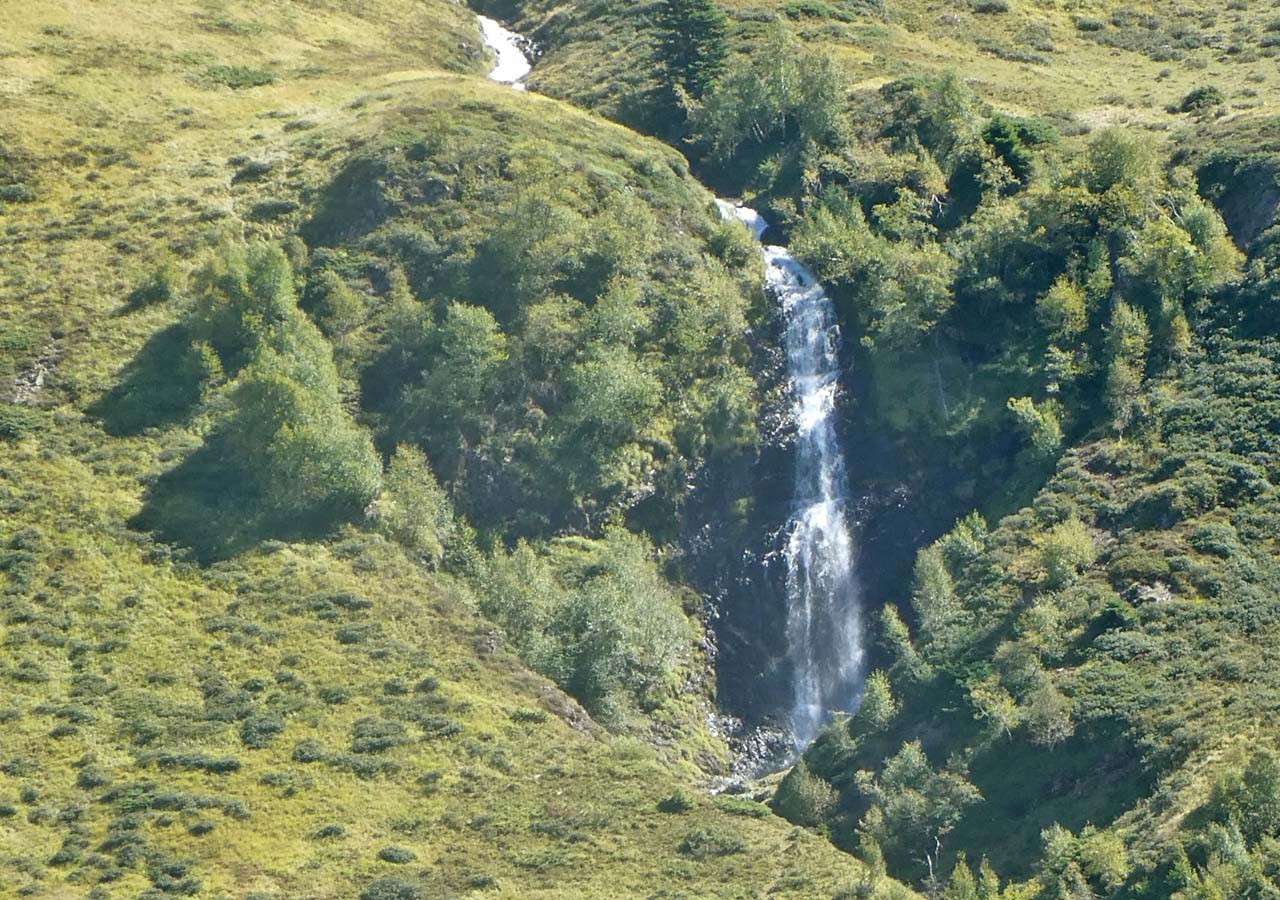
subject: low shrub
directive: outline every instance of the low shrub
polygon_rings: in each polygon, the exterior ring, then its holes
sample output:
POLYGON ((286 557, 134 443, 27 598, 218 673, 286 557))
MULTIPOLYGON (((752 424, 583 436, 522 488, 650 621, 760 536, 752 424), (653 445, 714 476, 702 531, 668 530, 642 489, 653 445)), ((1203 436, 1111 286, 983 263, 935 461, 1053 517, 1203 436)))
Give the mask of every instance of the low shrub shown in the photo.
POLYGON ((408 742, 409 738, 404 725, 398 722, 372 717, 366 717, 357 721, 353 727, 352 752, 357 753, 379 753, 408 742))
POLYGON ((389 846, 381 849, 378 853, 378 858, 383 861, 398 864, 402 864, 411 862, 417 859, 417 854, 411 850, 406 848, 395 846, 389 846))
POLYGON ((238 771, 241 767, 240 761, 233 757, 217 757, 201 753, 193 752, 189 753, 160 753, 155 760, 158 765, 163 768, 180 768, 204 771, 213 774, 226 774, 238 771))
POLYGON ((1222 93, 1217 87, 1210 85, 1204 85, 1194 89, 1185 95, 1177 107, 1177 111, 1184 113, 1190 113, 1201 112, 1218 107, 1225 103, 1225 98, 1222 93))
POLYGON ((266 747, 283 731, 284 725, 283 721, 274 715, 266 714, 255 714, 244 720, 240 729, 241 740, 244 745, 252 749, 261 749, 266 747))
POLYGON ((204 75, 204 81, 209 84, 225 86, 234 89, 241 89, 267 85, 275 82, 276 78, 272 73, 263 70, 245 66, 225 65, 216 65, 206 68, 204 75))
POLYGON ((661 812, 674 814, 686 812, 694 808, 695 804, 693 797, 687 792, 679 790, 658 802, 657 809, 661 812))
POLYGON ((695 859, 733 855, 747 850, 745 840, 735 831, 718 827, 705 827, 692 830, 682 839, 677 848, 680 853, 695 859))
POLYGON ((359 896, 359 900, 421 900, 424 896, 422 891, 416 884, 397 878, 383 878, 375 881, 362 890, 359 896))

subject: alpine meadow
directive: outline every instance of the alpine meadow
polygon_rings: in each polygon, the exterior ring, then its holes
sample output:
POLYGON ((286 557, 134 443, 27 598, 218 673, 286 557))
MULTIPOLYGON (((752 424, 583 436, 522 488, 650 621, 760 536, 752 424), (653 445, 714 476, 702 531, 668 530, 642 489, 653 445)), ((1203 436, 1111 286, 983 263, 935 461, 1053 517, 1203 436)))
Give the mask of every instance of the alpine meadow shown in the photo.
POLYGON ((1235 0, 0 0, 0 898, 351 900, 530 898, 1001 900, 1280 900, 1280 2, 1235 0))

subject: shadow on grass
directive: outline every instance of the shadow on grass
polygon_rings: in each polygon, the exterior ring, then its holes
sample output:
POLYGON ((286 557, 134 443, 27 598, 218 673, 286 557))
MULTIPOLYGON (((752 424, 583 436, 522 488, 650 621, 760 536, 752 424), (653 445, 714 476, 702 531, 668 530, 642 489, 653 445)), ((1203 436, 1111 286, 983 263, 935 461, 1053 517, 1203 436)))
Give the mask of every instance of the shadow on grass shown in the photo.
POLYGON ((150 533, 157 541, 190 550, 192 558, 205 565, 235 556, 268 539, 311 540, 331 533, 335 523, 351 511, 330 506, 287 512, 272 508, 255 464, 243 457, 225 426, 208 436, 205 443, 173 468, 160 475, 149 488, 142 509, 127 523, 131 529, 150 533))
POLYGON ((268 536, 262 517, 256 511, 259 506, 258 490, 252 475, 229 451, 226 440, 215 434, 174 468, 164 473, 152 484, 141 510, 129 522, 130 528, 151 533, 161 542, 191 549, 194 558, 205 564, 230 557, 249 548, 268 536))
POLYGON ((90 413, 99 419, 108 433, 119 436, 136 435, 148 428, 177 424, 186 421, 200 401, 202 385, 207 371, 200 353, 192 344, 191 334, 183 325, 175 324, 154 334, 134 358, 122 369, 118 383, 90 407, 90 413))
POLYGON ((974 807, 950 836, 952 848, 969 850, 970 860, 986 855, 1002 876, 1020 878, 1030 874, 1030 864, 1040 855, 1042 830, 1056 823, 1077 833, 1088 823, 1103 829, 1149 794, 1159 773, 1143 761, 1142 755, 1118 723, 1097 723, 1089 728, 1081 728, 1072 738, 1052 748, 1037 747, 1025 741, 1008 741, 975 759, 969 777, 980 788, 986 801, 974 807))

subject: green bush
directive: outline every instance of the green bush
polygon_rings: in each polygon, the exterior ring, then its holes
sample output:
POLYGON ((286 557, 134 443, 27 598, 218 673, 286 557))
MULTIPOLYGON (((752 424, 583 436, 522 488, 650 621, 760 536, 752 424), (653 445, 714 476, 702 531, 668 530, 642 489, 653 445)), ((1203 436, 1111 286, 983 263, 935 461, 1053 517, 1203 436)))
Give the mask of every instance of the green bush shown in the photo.
POLYGON ((722 827, 706 827, 693 830, 687 833, 678 845, 677 851, 694 859, 726 856, 744 852, 747 848, 746 842, 740 834, 733 830, 722 827))
POLYGON ((222 774, 237 772, 241 767, 240 761, 233 757, 216 757, 201 753, 193 752, 186 753, 161 753, 156 758, 156 763, 163 768, 177 768, 196 769, 211 773, 222 774))
POLYGON ((162 259, 129 294, 127 300, 130 307, 140 308, 171 300, 183 290, 185 279, 185 273, 171 256, 166 255, 162 259))
POLYGON ((1079 572, 1094 562, 1098 554, 1096 543, 1088 528, 1078 518, 1071 518, 1054 526, 1043 539, 1041 547, 1041 561, 1046 574, 1046 585, 1051 589, 1061 588, 1075 579, 1079 572))
POLYGON ((381 467, 369 436, 352 421, 342 404, 337 374, 327 342, 295 306, 292 269, 279 247, 256 245, 250 248, 228 247, 211 257, 193 279, 194 305, 187 328, 216 351, 224 372, 236 376, 226 395, 231 410, 218 420, 204 445, 154 485, 136 524, 160 532, 165 538, 194 547, 202 556, 215 557, 231 552, 256 538, 319 532, 361 514, 378 490, 381 467))
POLYGON ((657 808, 660 812, 677 814, 686 812, 694 808, 695 802, 691 795, 683 791, 677 792, 657 802, 657 808))
POLYGON ((204 79, 207 83, 226 86, 235 89, 241 89, 261 86, 275 83, 275 75, 267 71, 246 66, 228 65, 215 65, 207 68, 204 73, 204 79))
POLYGON ((356 753, 380 753, 408 742, 408 736, 404 725, 400 722, 372 717, 365 717, 356 721, 353 726, 352 751, 356 753))
POLYGON ((432 472, 425 454, 413 446, 401 444, 397 447, 383 478, 382 492, 370 508, 369 514, 374 527, 419 555, 433 566, 439 566, 444 560, 446 547, 453 539, 457 530, 452 504, 432 472))
POLYGON ((373 882, 363 889, 359 896, 359 900, 421 900, 424 896, 422 891, 416 884, 397 878, 382 878, 373 882))
POLYGON ((875 670, 868 676, 864 685, 863 695, 853 722, 860 731, 871 733, 882 731, 888 727, 898 713, 898 703, 894 696, 888 675, 883 670, 875 670))
POLYGON ((1280 760, 1274 752, 1265 749, 1254 752, 1243 769, 1224 773, 1215 781, 1206 809, 1214 820, 1223 824, 1236 826, 1249 844, 1253 845, 1280 832, 1280 760))
POLYGON ((284 730, 284 722, 277 716, 270 714, 255 714, 245 719, 240 728, 240 739, 247 748, 260 749, 268 746, 284 730))
POLYGON ((796 763, 779 785, 772 802, 775 810, 786 819, 800 825, 815 827, 824 823, 834 810, 839 798, 830 784, 812 773, 803 759, 796 763))
POLYGON ((678 597, 656 567, 651 543, 619 527, 610 527, 600 541, 568 540, 540 553, 525 543, 492 561, 480 589, 480 608, 503 626, 531 666, 549 676, 606 723, 620 724, 633 704, 655 700, 667 689, 667 680, 687 653, 691 633, 678 597))
POLYGON ((16 441, 43 428, 45 424, 45 416, 41 411, 17 404, 0 403, 0 441, 16 441))
POLYGON ((1217 87, 1210 85, 1204 85, 1194 89, 1184 96, 1177 107, 1177 111, 1184 113, 1194 113, 1216 108, 1222 105, 1226 102, 1224 95, 1217 87))

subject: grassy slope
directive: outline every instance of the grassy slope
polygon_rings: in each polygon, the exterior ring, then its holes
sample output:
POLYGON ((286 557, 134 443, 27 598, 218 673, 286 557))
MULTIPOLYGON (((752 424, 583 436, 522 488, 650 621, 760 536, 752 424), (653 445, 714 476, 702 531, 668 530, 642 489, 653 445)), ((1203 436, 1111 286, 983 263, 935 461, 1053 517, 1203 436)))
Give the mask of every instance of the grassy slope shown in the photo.
POLYGON ((0 855, 9 891, 37 883, 36 897, 86 893, 105 873, 115 873, 106 896, 135 896, 160 866, 183 860, 211 895, 348 896, 378 876, 422 877, 432 896, 449 896, 496 880, 504 896, 646 896, 663 883, 696 896, 755 896, 758 886, 790 884, 797 897, 853 877, 857 868, 819 841, 769 818, 731 817, 703 798, 685 815, 659 814, 654 803, 683 783, 647 746, 603 735, 549 683, 529 674, 443 582, 431 580, 380 541, 357 537, 328 546, 287 546, 203 571, 162 561, 119 526, 119 510, 133 492, 128 448, 100 446, 92 463, 67 456, 43 459, 52 442, 42 440, 6 452, 5 473, 41 486, 38 492, 9 487, 4 497, 15 539, 5 556, 7 677, 3 802, 17 808, 0 826, 0 855), (701 826, 736 834, 746 842, 748 853, 694 862, 674 850, 686 833, 701 826), (353 753, 353 724, 369 716, 406 724, 408 741, 386 752, 353 753), (260 750, 243 745, 239 707, 283 721, 284 729, 260 750), (166 752, 236 760, 241 768, 228 774, 163 766, 166 752), (406 847, 418 856, 412 864, 381 863, 374 854, 386 846, 406 847), (296 748, 319 741, 330 761, 300 762, 296 748), (116 845, 124 832, 140 835, 143 859, 131 865, 132 844, 116 845), (364 763, 395 767, 362 776, 349 768, 364 763), (319 840, 319 828, 343 825, 343 836, 319 840), (76 851, 63 863, 47 865, 64 846, 76 851), (213 823, 207 835, 189 833, 196 822, 213 823), (427 675, 439 681, 428 693, 419 684, 427 675), (84 772, 99 773, 106 783, 86 782, 84 772))
MULTIPOLYGON (((1087 128, 1129 124, 1160 132, 1177 127, 1181 118, 1165 110, 1197 86, 1216 85, 1228 100, 1227 117, 1275 114, 1276 48, 1268 46, 1273 16, 1268 4, 1250 3, 1243 10, 1202 3, 1185 15, 1186 4, 1168 2, 1117 4, 1011 1, 1008 12, 980 13, 965 4, 910 2, 840 4, 735 0, 726 4, 739 48, 749 53, 766 20, 781 15, 813 51, 832 55, 858 87, 873 88, 893 78, 924 72, 956 71, 997 107, 1018 114, 1060 113, 1087 128), (1100 30, 1082 30, 1076 23, 1086 19, 1101 23, 1100 30)), ((541 91, 570 98, 613 115, 628 114, 621 96, 644 82, 648 67, 636 63, 647 47, 640 29, 648 14, 644 8, 621 3, 608 7, 609 28, 597 27, 601 5, 532 0, 521 4, 521 25, 550 45, 531 82, 541 91)))
POLYGON ((0 441, 4 700, 0 761, 0 896, 134 896, 150 887, 223 896, 349 897, 377 877, 399 876, 438 896, 492 888, 498 896, 825 896, 861 878, 858 864, 747 804, 728 811, 701 797, 683 814, 658 813, 655 802, 689 783, 688 769, 659 762, 651 748, 595 730, 555 688, 524 670, 448 581, 427 576, 382 542, 355 533, 326 545, 272 547, 205 571, 176 561, 123 526, 140 504, 145 481, 193 446, 195 431, 181 425, 112 438, 84 411, 118 380, 120 369, 177 311, 165 306, 127 313, 124 297, 162 249, 190 259, 220 232, 283 236, 306 212, 253 216, 263 200, 306 201, 362 141, 437 110, 505 119, 561 140, 565 156, 620 144, 642 157, 663 151, 586 116, 451 72, 482 73, 486 65, 470 14, 452 4, 381 1, 375 4, 68 3, 11 9, 0 47, 4 153, 35 199, 0 205, 5 268, 0 300, 3 393, 26 400, 36 428, 22 441, 0 441), (353 753, 355 721, 382 718, 406 740, 381 752, 353 753), (745 851, 700 859, 676 849, 698 827, 745 851), (221 64, 271 73, 275 82, 236 90, 209 82, 221 64), (232 186, 233 157, 274 161, 265 181, 232 186), (273 718, 284 728, 250 749, 241 731, 273 718), (394 844, 416 854, 409 864, 379 861, 377 851, 394 844), (341 837, 316 838, 318 828, 341 824, 341 837), (416 689, 426 674, 439 680, 432 691, 416 689))

